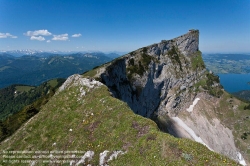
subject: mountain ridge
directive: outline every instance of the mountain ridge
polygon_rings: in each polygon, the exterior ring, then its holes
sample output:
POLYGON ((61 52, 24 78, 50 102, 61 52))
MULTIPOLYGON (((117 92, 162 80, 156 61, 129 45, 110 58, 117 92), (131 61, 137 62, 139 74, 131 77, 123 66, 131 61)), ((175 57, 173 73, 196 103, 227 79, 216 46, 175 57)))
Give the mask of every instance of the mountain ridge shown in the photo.
POLYGON ((108 56, 108 57, 115 58, 121 55, 121 53, 116 51, 112 52, 104 53, 100 51, 63 51, 53 50, 49 51, 37 50, 26 49, 22 49, 20 50, 10 50, 6 51, 2 50, 0 52, 0 56, 3 55, 10 55, 14 57, 21 57, 26 55, 31 56, 46 57, 54 55, 59 55, 66 56, 70 54, 74 54, 78 53, 85 54, 87 53, 92 54, 104 54, 108 56))
MULTIPOLYGON (((199 79, 196 75, 202 75, 206 70, 203 62, 201 56, 200 52, 198 52, 199 32, 193 30, 186 34, 168 41, 163 40, 161 43, 147 46, 123 56, 99 69, 99 71, 96 70, 97 75, 90 75, 102 80, 110 89, 114 93, 114 97, 115 96, 119 98, 114 90, 115 89, 119 88, 119 84, 123 84, 123 80, 125 83, 125 85, 128 80, 131 84, 127 84, 127 88, 135 94, 140 91, 140 88, 144 87, 148 78, 149 77, 152 84, 155 84, 152 82, 159 82, 159 90, 164 86, 160 83, 163 82, 170 85, 164 85, 167 86, 178 86, 178 90, 183 90, 195 83, 190 80, 198 78, 199 79), (188 80, 180 80, 179 78, 188 73, 188 80), (113 78, 109 75, 114 75, 119 77, 112 80, 108 80, 109 78, 113 78), (118 76, 119 72, 116 70, 121 70, 123 76, 118 76), (168 78, 163 76, 166 73, 171 76, 168 78), (182 68, 183 63, 187 70, 184 71, 182 68), (109 71, 114 71, 114 73, 109 73, 109 71), (169 57, 165 56, 170 53, 169 57), (105 67, 109 68, 106 70, 104 70, 105 67), (192 53, 194 57, 190 57, 192 53), (127 81, 126 76, 129 76, 127 81), (164 70, 163 75, 161 72, 164 70), (165 65, 168 63, 170 65, 165 65), (134 63, 137 61, 137 64, 134 63), (200 69, 202 70, 195 70, 200 69)), ((122 96, 128 96, 125 91, 122 96)), ((134 101, 125 101, 128 103, 132 103, 134 101)), ((149 87, 149 90, 155 88, 149 87)), ((166 94, 162 95, 166 97, 166 94)), ((159 94, 160 92, 156 92, 159 94)), ((139 113, 141 115, 143 114, 139 113)))
POLYGON ((51 79, 58 78, 66 78, 71 75, 75 73, 80 74, 94 67, 109 61, 113 59, 108 57, 107 58, 106 54, 100 53, 73 53, 75 54, 59 55, 54 55, 54 54, 47 56, 47 54, 43 57, 32 55, 27 55, 19 57, 7 56, 6 55, 0 56, 0 77, 2 78, 0 82, 0 88, 6 87, 12 84, 25 84, 33 86, 37 86, 42 83, 51 79))
MULTIPOLYGON (((39 153, 46 155, 55 155, 62 151, 64 155, 68 154, 73 157, 68 161, 75 165, 78 163, 93 165, 132 165, 147 165, 151 164, 164 165, 167 163, 171 165, 184 165, 195 164, 199 165, 208 164, 216 165, 224 163, 226 164, 237 165, 234 161, 211 151, 207 150, 205 146, 190 140, 174 138, 170 135, 158 131, 157 126, 153 121, 135 114, 130 110, 127 104, 110 96, 108 88, 101 83, 84 77, 79 75, 72 75, 57 93, 42 109, 37 115, 32 118, 12 136, 1 143, 0 148, 12 156, 10 150, 21 151, 27 150, 23 153, 28 157, 37 156, 37 159, 33 160, 31 164, 40 165, 44 164, 51 165, 55 165, 63 162, 58 157, 43 159, 39 153), (117 151, 121 152, 115 160, 107 160, 109 155, 110 156, 117 151), (34 154, 36 150, 39 154, 34 154), (84 154, 92 154, 87 156, 84 154), (23 137, 18 136, 23 135, 23 137)), ((1 164, 7 165, 11 162, 11 158, 4 157, 1 164)), ((14 165, 20 165, 20 163, 11 163, 14 165)))
POLYGON ((215 139, 213 132, 218 130, 213 127, 214 121, 218 121, 215 114, 207 117, 208 111, 217 112, 218 107, 210 108, 206 110, 199 110, 202 114, 205 113, 206 115, 198 116, 199 118, 194 118, 190 115, 185 114, 187 107, 200 95, 207 94, 209 95, 201 100, 208 106, 213 103, 206 102, 207 98, 214 98, 215 101, 224 102, 223 100, 230 100, 225 97, 227 93, 223 90, 219 82, 219 78, 206 70, 198 47, 199 41, 199 31, 191 30, 186 34, 171 40, 164 40, 157 44, 150 45, 137 50, 121 57, 110 63, 106 64, 99 68, 86 74, 86 76, 96 78, 108 86, 114 97, 126 102, 135 113, 154 120, 162 130, 168 132, 173 135, 179 137, 185 137, 194 139, 181 128, 179 123, 175 123, 172 117, 180 117, 186 123, 199 133, 204 141, 209 147, 213 147, 213 150, 228 156, 238 161, 239 155, 239 151, 235 146, 234 139, 231 132, 223 125, 230 125, 225 123, 220 119, 217 125, 221 126, 221 130, 226 133, 221 134, 219 130, 215 139), (205 123, 201 122, 197 123, 200 118, 210 119, 205 123), (211 134, 206 134, 201 132, 205 127, 207 132, 211 134), (229 140, 222 139, 227 137, 227 133, 231 135, 229 140), (207 129, 206 123, 211 124, 207 129), (219 139, 224 140, 219 142, 219 139), (185 119, 181 116, 184 115, 185 119))
MULTIPOLYGON (((233 120, 229 121, 232 113, 240 117, 248 113, 241 110, 244 105, 241 101, 230 97, 225 91, 221 90, 218 77, 206 71, 198 46, 199 42, 199 30, 191 30, 186 34, 171 40, 164 41, 160 43, 141 48, 87 72, 82 75, 74 75, 68 78, 57 94, 52 97, 47 104, 43 106, 42 110, 12 136, 1 143, 0 148, 4 150, 63 150, 84 150, 86 154, 100 154, 100 159, 103 154, 111 154, 120 151, 118 158, 111 161, 105 160, 106 164, 113 165, 163 165, 167 164, 180 165, 237 165, 236 161, 242 164, 248 163, 249 154, 245 152, 248 139, 242 140, 238 137, 241 132, 249 129, 248 121, 241 121, 246 125, 238 132, 231 123, 241 123, 233 120), (212 147, 215 152, 211 151, 205 146, 190 140, 196 140, 199 137, 208 147, 212 147), (174 121, 178 117, 189 129, 174 121), (176 138, 166 133, 158 131, 157 126, 162 130, 180 138, 176 138), (229 113, 225 113, 226 107, 229 113), (237 140, 237 148, 234 140, 237 140), (228 144, 233 145, 228 148, 228 144)), ((93 165, 102 165, 102 161, 92 155, 87 159, 75 158, 75 162, 80 162, 93 165)), ((39 164, 39 159, 32 161, 39 164)), ((49 161, 58 160, 54 158, 49 161)))

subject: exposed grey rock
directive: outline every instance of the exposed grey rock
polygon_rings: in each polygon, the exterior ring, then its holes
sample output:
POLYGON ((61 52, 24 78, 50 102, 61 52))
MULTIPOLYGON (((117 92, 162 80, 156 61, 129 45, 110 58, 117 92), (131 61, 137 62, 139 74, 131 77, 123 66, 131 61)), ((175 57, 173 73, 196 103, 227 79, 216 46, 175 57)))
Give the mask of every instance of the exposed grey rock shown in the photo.
MULTIPOLYGON (((58 88, 57 94, 62 91, 70 87, 75 86, 80 86, 78 85, 84 86, 88 88, 92 88, 97 87, 103 85, 101 82, 91 79, 84 78, 80 75, 79 74, 75 74, 71 76, 67 78, 67 79, 59 89, 58 88)), ((82 86, 80 90, 83 92, 82 95, 82 96, 85 95, 82 88, 82 86)))
POLYGON ((180 89, 181 91, 186 89, 186 86, 185 85, 181 85, 180 89))
POLYGON ((193 82, 188 85, 189 88, 193 87, 193 85, 197 82, 193 82))
POLYGON ((190 100, 186 93, 181 91, 192 86, 195 82, 199 81, 201 75, 203 75, 205 69, 201 69, 193 71, 192 69, 190 56, 191 56, 198 51, 199 37, 199 31, 193 31, 171 40, 164 40, 158 44, 154 44, 144 48, 135 51, 120 58, 108 66, 106 70, 100 69, 99 74, 103 83, 107 85, 114 96, 126 102, 134 112, 146 117, 151 117, 160 112, 167 112, 171 115, 177 114, 179 109, 179 105, 183 103, 181 101, 190 100), (143 57, 146 54, 152 58, 148 66, 143 67, 145 71, 141 74, 136 73, 139 69, 132 74, 132 79, 128 79, 128 73, 131 61, 132 58, 134 60, 132 67, 139 63, 143 64, 143 57), (169 51, 174 48, 175 48, 179 55, 178 54, 179 61, 173 58, 169 51), (179 92, 179 96, 175 95, 179 92))
MULTIPOLYGON (((191 93, 193 86, 205 76, 206 69, 203 67, 194 68, 192 65, 192 59, 195 53, 199 50, 198 46, 199 42, 199 31, 193 30, 186 34, 171 40, 163 40, 159 43, 155 44, 139 49, 124 56, 102 68, 100 68, 97 72, 102 81, 110 90, 115 97, 126 102, 135 113, 146 117, 150 117, 158 116, 158 118, 164 117, 166 120, 181 113, 181 111, 186 110, 187 106, 186 103, 191 103, 195 96, 191 93)), ((202 134, 200 126, 204 128, 207 127, 206 130, 209 134, 202 138, 206 144, 210 146, 216 151, 235 159, 236 150, 232 134, 225 128, 221 127, 221 129, 225 130, 227 134, 222 134, 212 125, 207 126, 200 121, 196 126, 190 122, 190 128, 195 131, 196 134, 202 134), (230 137, 223 142, 219 141, 226 135, 230 135, 230 137), (233 151, 234 155, 229 154, 231 148, 233 151), (211 133, 217 133, 216 138, 211 133), (217 148, 218 145, 222 148, 217 148)), ((169 120, 165 129, 171 134, 187 138, 191 137, 181 129, 176 130, 174 123, 169 120)), ((213 86, 220 86, 216 84, 213 86)))
POLYGON ((148 53, 150 55, 158 55, 158 56, 162 54, 163 55, 167 53, 168 51, 173 45, 178 47, 179 50, 186 56, 191 55, 197 51, 198 51, 199 47, 199 31, 197 30, 193 30, 195 31, 190 31, 190 32, 179 37, 175 38, 171 40, 162 40, 161 43, 151 45, 149 50, 148 53))

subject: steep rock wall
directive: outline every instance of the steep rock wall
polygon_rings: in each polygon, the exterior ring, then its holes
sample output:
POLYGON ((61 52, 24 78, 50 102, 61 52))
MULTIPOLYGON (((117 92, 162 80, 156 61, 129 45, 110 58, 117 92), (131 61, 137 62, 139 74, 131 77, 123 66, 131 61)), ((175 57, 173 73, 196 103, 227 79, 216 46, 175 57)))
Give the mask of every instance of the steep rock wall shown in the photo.
POLYGON ((183 55, 188 56, 192 55, 194 53, 199 50, 199 31, 195 30, 190 30, 188 33, 178 37, 171 40, 162 40, 162 42, 157 44, 154 44, 148 47, 150 48, 149 52, 149 55, 161 55, 165 54, 171 49, 173 45, 177 46, 180 51, 181 51, 183 55))
MULTIPOLYGON (((160 43, 141 48, 126 55, 99 69, 98 68, 97 75, 107 87, 108 86, 114 97, 126 102, 135 113, 155 120, 161 129, 175 136, 184 138, 195 139, 186 132, 184 128, 178 127, 171 117, 176 117, 182 112, 186 110, 193 101, 197 94, 193 91, 195 90, 194 86, 203 79, 208 79, 204 63, 199 52, 199 31, 195 30, 191 30, 186 34, 171 40, 163 40, 160 43)), ((202 142, 215 151, 223 154, 237 161, 237 150, 234 143, 234 139, 230 130, 222 125, 215 118, 216 125, 213 125, 208 121, 206 116, 194 116, 195 120, 191 121, 192 117, 186 118, 184 122, 188 124, 190 129, 194 131, 197 136, 202 135, 202 142), (202 122, 198 118, 203 119, 202 122)), ((220 85, 210 80, 212 87, 220 85)))
POLYGON ((193 69, 191 61, 194 55, 198 51, 199 35, 199 31, 190 31, 190 32, 177 38, 148 46, 132 52, 117 60, 107 67, 107 68, 104 72, 100 74, 102 80, 110 89, 114 96, 128 103, 132 110, 136 113, 146 117, 151 117, 155 114, 163 112, 172 115, 177 115, 183 101, 190 100, 188 90, 188 88, 193 86, 201 78, 205 71, 204 67, 193 69))

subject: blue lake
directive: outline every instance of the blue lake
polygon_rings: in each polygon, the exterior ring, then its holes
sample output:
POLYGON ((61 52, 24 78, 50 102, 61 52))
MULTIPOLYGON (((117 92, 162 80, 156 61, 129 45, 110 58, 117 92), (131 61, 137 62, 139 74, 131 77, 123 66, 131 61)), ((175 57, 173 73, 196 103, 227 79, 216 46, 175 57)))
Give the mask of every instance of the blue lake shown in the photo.
POLYGON ((218 75, 220 78, 221 85, 223 86, 225 90, 231 93, 233 92, 237 92, 243 90, 250 90, 250 85, 247 83, 250 82, 250 74, 218 74, 218 75))

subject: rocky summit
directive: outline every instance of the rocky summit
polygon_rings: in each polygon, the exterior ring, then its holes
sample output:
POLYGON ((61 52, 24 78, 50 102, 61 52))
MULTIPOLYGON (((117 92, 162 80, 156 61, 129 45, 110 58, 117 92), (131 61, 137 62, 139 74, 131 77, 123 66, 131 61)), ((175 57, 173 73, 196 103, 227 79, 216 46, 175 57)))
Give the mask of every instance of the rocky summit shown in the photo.
MULTIPOLYGON (((193 139, 207 146, 209 149, 225 155, 237 161, 245 162, 239 151, 236 147, 234 137, 231 130, 228 127, 236 122, 224 123, 220 123, 226 119, 219 120, 217 113, 222 109, 221 104, 227 97, 227 92, 225 92, 219 82, 219 78, 206 70, 199 48, 199 30, 189 30, 189 32, 171 40, 163 40, 159 43, 147 46, 134 51, 110 63, 104 65, 94 71, 89 76, 96 78, 105 84, 112 93, 113 96, 127 103, 132 110, 137 114, 154 120, 162 130, 171 134, 177 137, 193 139)), ((241 110, 238 110, 239 115, 241 110)))
POLYGON ((188 90, 202 78, 206 70, 198 48, 199 42, 199 31, 195 30, 191 30, 190 32, 177 38, 148 46, 130 53, 119 59, 118 59, 108 66, 105 66, 106 70, 100 69, 105 72, 98 72, 99 76, 104 84, 109 87, 114 96, 126 102, 134 112, 145 117, 153 117, 154 115, 161 114, 177 115, 182 105, 192 99, 188 90))
MULTIPOLYGON (((249 110, 242 110, 247 104, 233 97, 223 90, 219 82, 219 78, 206 70, 199 48, 199 30, 191 30, 187 33, 171 40, 163 40, 159 43, 150 45, 136 50, 81 75, 73 75, 69 77, 56 93, 42 108, 40 112, 27 122, 16 132, 10 137, 1 143, 0 148, 4 153, 15 151, 27 151, 27 155, 35 156, 28 164, 35 165, 59 165, 64 163, 70 165, 168 165, 247 165, 249 161, 249 139, 242 139, 241 135, 249 130, 249 121, 245 120, 249 110), (51 156, 46 158, 40 154, 51 156), (67 155, 72 156, 66 160, 67 155), (41 153, 32 154, 37 151, 41 153)), ((14 161, 4 154, 2 164, 7 164, 14 161)))

